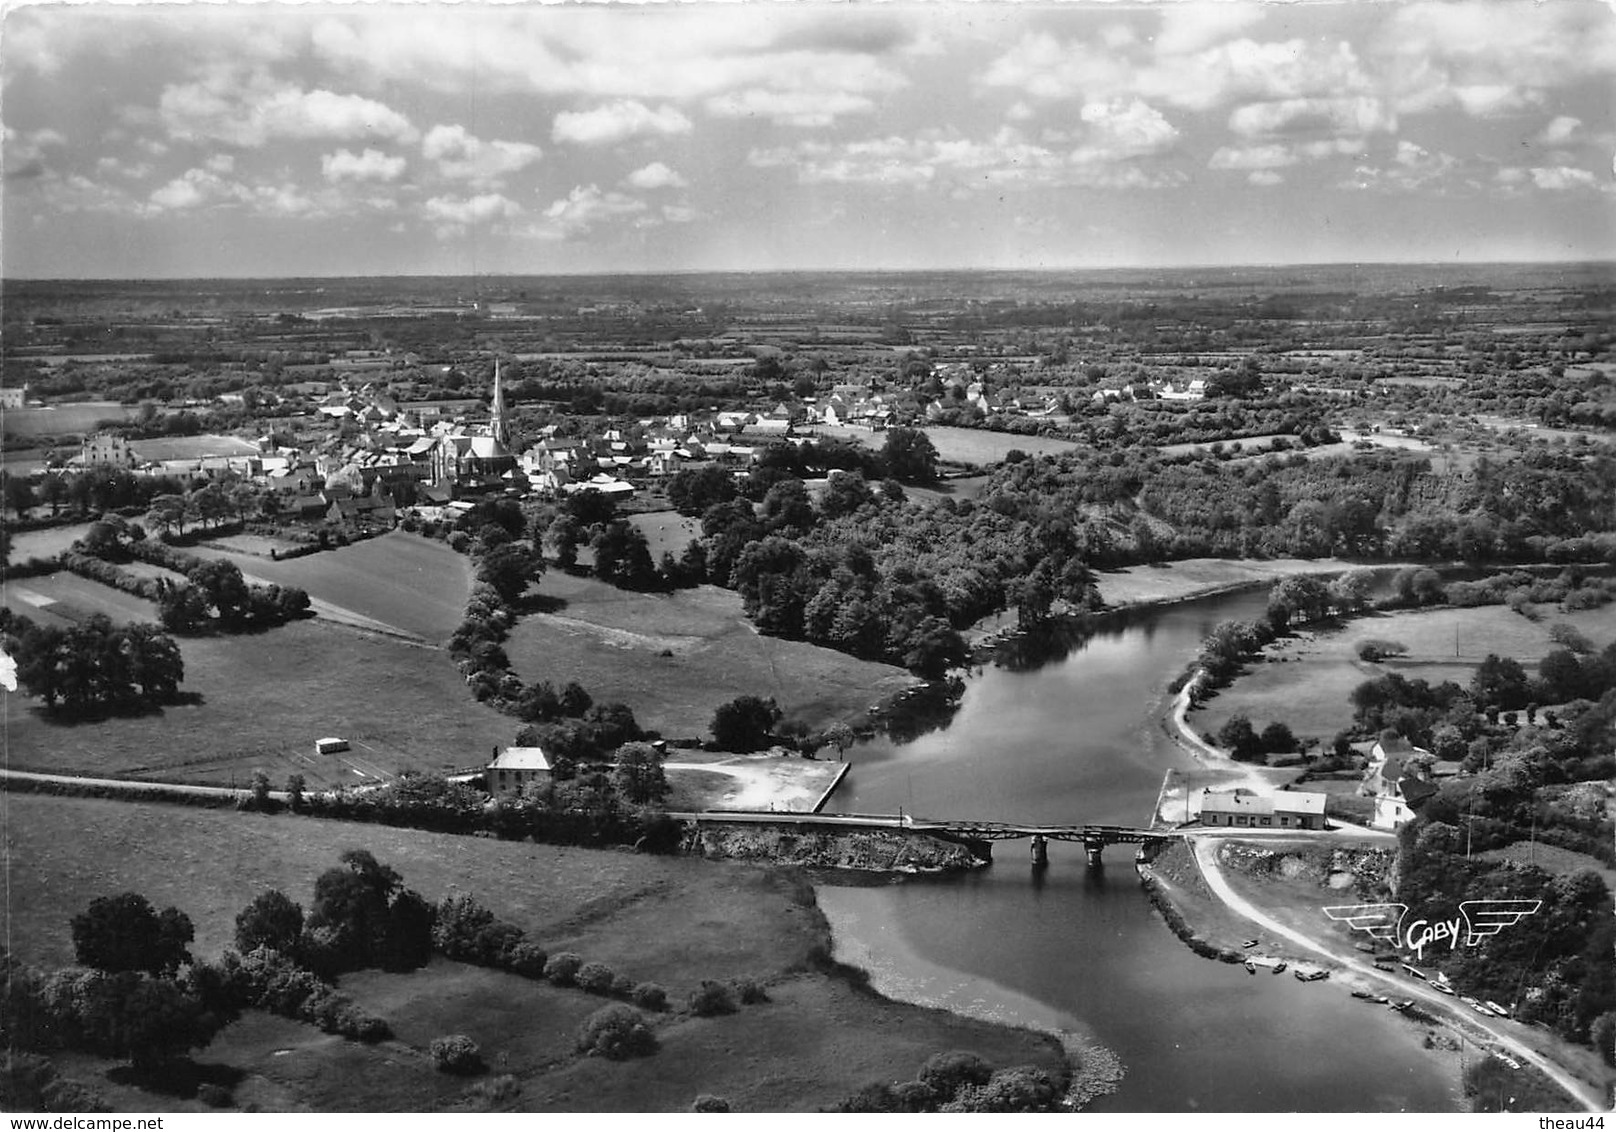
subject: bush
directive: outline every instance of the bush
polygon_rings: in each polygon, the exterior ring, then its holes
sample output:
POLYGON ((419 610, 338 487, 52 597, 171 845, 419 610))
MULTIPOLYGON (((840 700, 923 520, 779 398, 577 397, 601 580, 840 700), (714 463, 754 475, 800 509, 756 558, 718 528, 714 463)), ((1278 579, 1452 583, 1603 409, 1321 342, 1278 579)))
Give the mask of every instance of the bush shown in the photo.
POLYGON ((521 1083, 512 1075, 507 1074, 492 1079, 475 1083, 467 1092, 467 1096, 476 1111, 488 1111, 499 1105, 507 1104, 521 1094, 521 1083))
POLYGON ((579 1029, 577 1047, 582 1054, 602 1056, 612 1060, 622 1060, 630 1057, 650 1055, 658 1048, 656 1038, 638 1011, 624 1004, 613 1004, 604 1007, 589 1016, 579 1029))
POLYGON ((514 973, 532 978, 544 977, 547 963, 547 955, 543 948, 533 943, 524 941, 515 945, 506 955, 506 968, 514 973))
POLYGON ((1356 650, 1358 656, 1361 660, 1375 664, 1385 658, 1406 654, 1408 650, 1407 645, 1395 641, 1380 639, 1367 639, 1358 644, 1356 650))
POLYGON ((584 964, 576 973, 574 980, 576 985, 588 993, 604 996, 611 995, 615 974, 608 965, 597 962, 590 962, 584 964))
POLYGON ((993 1074, 992 1066, 977 1054, 963 1051, 951 1051, 934 1055, 925 1062, 916 1078, 928 1087, 939 1102, 948 1102, 965 1086, 985 1086, 993 1074))
POLYGON ((544 967, 544 977, 557 986, 570 986, 574 984, 583 962, 580 956, 569 952, 563 952, 550 957, 544 967))
POLYGON ((459 1075, 471 1075, 481 1072, 484 1068, 480 1048, 471 1038, 463 1034, 454 1034, 434 1039, 431 1043, 429 1052, 438 1071, 459 1075))
POLYGON ((689 999, 689 1007, 692 1013, 700 1017, 707 1017, 735 1013, 737 1009, 734 993, 726 984, 711 980, 703 980, 699 988, 691 993, 689 999))
POLYGON ((727 1113, 731 1111, 730 1103, 725 1098, 709 1094, 702 1094, 697 1097, 692 1105, 691 1111, 695 1113, 727 1113))
POLYGON ((635 1006, 651 1011, 659 1012, 665 1010, 667 1006, 667 992, 661 985, 646 981, 635 986, 632 991, 630 996, 635 1006))
POLYGON ((742 978, 734 981, 734 989, 739 1002, 744 1005, 750 1005, 768 1002, 769 998, 762 984, 754 978, 742 978))

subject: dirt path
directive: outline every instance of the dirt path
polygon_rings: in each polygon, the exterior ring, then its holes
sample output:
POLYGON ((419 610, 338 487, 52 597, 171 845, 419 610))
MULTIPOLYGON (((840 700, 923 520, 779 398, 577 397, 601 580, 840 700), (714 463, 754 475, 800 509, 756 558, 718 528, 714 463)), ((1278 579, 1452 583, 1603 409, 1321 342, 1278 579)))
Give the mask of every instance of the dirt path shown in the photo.
POLYGON ((1204 767, 1228 776, 1228 781, 1218 783, 1221 789, 1245 788, 1259 794, 1275 793, 1277 784, 1264 774, 1262 770, 1250 764, 1238 762, 1219 749, 1206 743, 1193 729, 1186 719, 1190 704, 1191 690, 1199 676, 1199 671, 1178 693, 1171 711, 1171 721, 1176 732, 1175 739, 1204 767))
POLYGON ((1459 1013, 1452 1000, 1425 986, 1391 978, 1353 952, 1299 932, 1273 918, 1239 894, 1229 885, 1215 857, 1220 838, 1203 836, 1190 839, 1195 858, 1209 887, 1230 909, 1271 933, 1319 955, 1363 978, 1389 988, 1398 998, 1414 998, 1437 1013, 1449 1026, 1462 1031, 1479 1031, 1520 1060, 1533 1065, 1589 1111, 1607 1111, 1609 1100, 1514 1037, 1473 1016, 1459 1013))

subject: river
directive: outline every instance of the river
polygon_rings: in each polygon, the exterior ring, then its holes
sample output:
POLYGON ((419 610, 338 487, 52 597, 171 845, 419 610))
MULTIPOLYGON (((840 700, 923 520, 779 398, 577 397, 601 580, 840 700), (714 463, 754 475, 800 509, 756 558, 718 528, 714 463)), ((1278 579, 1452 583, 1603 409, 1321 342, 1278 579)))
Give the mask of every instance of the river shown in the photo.
MULTIPOLYGON (((872 970, 877 987, 894 996, 1020 1023, 1063 1028, 1115 1054, 1125 1070, 1116 1091, 1089 1104, 1091 1111, 1454 1111, 1457 1054, 1422 1049, 1422 1031, 1393 1013, 1357 1002, 1332 982, 1308 983, 1199 958, 1173 936, 1141 891, 1128 845, 1109 848, 1102 873, 1087 870, 1080 847, 1052 843, 1048 870, 1032 870, 1024 842, 1000 843, 993 866, 966 874, 866 885, 826 882, 819 898, 835 930, 838 956, 872 970)), ((1046 659, 1029 659, 1014 648, 998 664, 971 675, 953 717, 908 742, 878 739, 849 751, 854 767, 829 808, 843 812, 909 812, 923 817, 1139 825, 1147 823, 1166 769, 1195 766, 1161 727, 1171 681, 1194 657, 1201 641, 1219 620, 1259 616, 1267 595, 1247 592, 1139 612, 1083 639, 1040 648, 1046 659)))

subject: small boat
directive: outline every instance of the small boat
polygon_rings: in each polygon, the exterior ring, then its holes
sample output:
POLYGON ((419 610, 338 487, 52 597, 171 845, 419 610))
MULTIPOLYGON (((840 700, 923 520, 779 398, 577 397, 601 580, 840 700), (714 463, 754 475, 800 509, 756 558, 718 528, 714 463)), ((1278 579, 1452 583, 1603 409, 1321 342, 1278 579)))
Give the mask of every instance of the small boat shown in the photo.
POLYGON ((1430 978, 1430 982, 1433 988, 1444 994, 1451 996, 1455 996, 1456 992, 1444 974, 1439 972, 1430 978))
POLYGON ((1390 1002, 1390 1008, 1401 1013, 1409 1009, 1414 1006, 1414 1000, 1407 999, 1390 1002))
POLYGON ((1377 994, 1373 996, 1372 1002, 1373 1001, 1378 1004, 1385 1005, 1390 1005, 1390 1000, 1386 996, 1377 994))
POLYGON ((1400 964, 1401 968, 1407 973, 1415 977, 1424 980, 1428 977, 1420 970, 1405 962, 1400 964))
POLYGON ((1287 968, 1287 965, 1285 961, 1278 961, 1273 967, 1273 973, 1277 975, 1284 972, 1287 968))
POLYGON ((1466 996, 1461 996, 1461 1001, 1472 1008, 1475 1012, 1484 1016, 1491 1017, 1492 1013, 1488 1008, 1479 1001, 1473 998, 1466 996))
POLYGON ((1249 960, 1243 964, 1248 973, 1254 976, 1257 972, 1257 966, 1249 960))
POLYGON ((1388 972, 1395 972, 1396 967, 1390 963, 1376 962, 1374 965, 1377 970, 1388 972))
POLYGON ((1352 990, 1350 993, 1352 997, 1362 1000, 1371 1001, 1375 998, 1371 992, 1363 990, 1352 990))
POLYGON ((1354 945, 1355 949, 1363 953, 1374 954, 1375 950, 1375 947, 1371 945, 1360 943, 1355 943, 1354 945))
POLYGON ((1506 1018, 1511 1016, 1511 1011, 1492 1000, 1486 1000, 1485 1004, 1495 1015, 1506 1018))
POLYGON ((1261 939, 1253 938, 1246 941, 1242 944, 1243 948, 1248 949, 1253 948, 1259 945, 1261 939))
POLYGON ((1322 980, 1328 978, 1329 974, 1328 970, 1322 970, 1306 971, 1298 969, 1294 972, 1295 976, 1299 981, 1308 982, 1322 980))
POLYGON ((1502 1053, 1495 1053, 1494 1056, 1504 1064, 1513 1070, 1519 1071, 1521 1067, 1520 1063, 1511 1057, 1502 1053))

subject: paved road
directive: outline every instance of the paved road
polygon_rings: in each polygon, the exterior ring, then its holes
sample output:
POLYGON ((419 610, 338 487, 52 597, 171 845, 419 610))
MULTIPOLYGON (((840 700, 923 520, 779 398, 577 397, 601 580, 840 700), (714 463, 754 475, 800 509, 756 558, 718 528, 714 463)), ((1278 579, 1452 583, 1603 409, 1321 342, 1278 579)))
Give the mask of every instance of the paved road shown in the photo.
POLYGON ((1215 857, 1220 837, 1198 837, 1190 840, 1196 859, 1210 888, 1231 910, 1259 925, 1267 932, 1323 956, 1365 978, 1391 988, 1397 997, 1417 999, 1463 1029, 1479 1030, 1516 1057, 1536 1067, 1590 1111, 1608 1111, 1610 1100, 1510 1034, 1502 1031, 1467 1010, 1461 1012, 1452 999, 1420 983, 1392 977, 1362 959, 1356 952, 1347 952, 1288 927, 1240 896, 1228 883, 1215 857))

